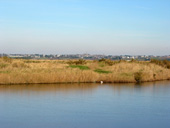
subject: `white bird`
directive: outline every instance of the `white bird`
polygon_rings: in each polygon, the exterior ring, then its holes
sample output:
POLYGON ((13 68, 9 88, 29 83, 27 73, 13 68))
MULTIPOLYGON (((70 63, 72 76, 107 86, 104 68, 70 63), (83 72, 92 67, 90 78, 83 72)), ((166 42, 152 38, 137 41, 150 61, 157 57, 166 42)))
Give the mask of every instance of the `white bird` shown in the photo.
POLYGON ((103 84, 103 81, 99 82, 102 84, 103 84))

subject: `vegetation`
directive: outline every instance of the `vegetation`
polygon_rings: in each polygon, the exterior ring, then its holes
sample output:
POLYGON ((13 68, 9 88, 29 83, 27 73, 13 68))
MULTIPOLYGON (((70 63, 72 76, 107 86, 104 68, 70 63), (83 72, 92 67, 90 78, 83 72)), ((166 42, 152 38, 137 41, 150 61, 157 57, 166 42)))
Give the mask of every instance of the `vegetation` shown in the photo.
MULTIPOLYGON (((31 60, 27 60, 23 62, 26 63, 39 63, 43 62, 43 61, 39 61, 31 60)), ((45 62, 46 61, 44 61, 44 62, 45 62)))
POLYGON ((0 84, 19 84, 42 83, 68 83, 83 82, 81 83, 90 82, 99 82, 101 81, 114 83, 119 82, 144 82, 149 81, 166 80, 170 79, 170 71, 169 67, 170 61, 161 60, 141 61, 134 60, 128 61, 115 61, 104 59, 92 61, 90 60, 81 60, 83 59, 77 60, 28 60, 16 59, 12 59, 5 57, 0 58, 0 84))
POLYGON ((135 74, 134 72, 134 77, 137 83, 140 83, 142 80, 142 72, 136 72, 135 74))
POLYGON ((66 63, 68 64, 71 65, 82 65, 86 64, 86 60, 80 59, 78 60, 70 60, 66 63))
POLYGON ((109 59, 105 59, 103 58, 99 60, 100 63, 104 63, 106 65, 112 66, 113 65, 120 62, 121 61, 113 61, 109 59))
POLYGON ((81 70, 89 70, 89 67, 88 66, 80 65, 71 65, 68 67, 75 68, 79 68, 81 70))
POLYGON ((93 71, 96 71, 94 72, 100 73, 104 73, 108 74, 109 73, 113 73, 110 71, 106 71, 101 69, 97 69, 93 71))
POLYGON ((8 65, 4 63, 0 63, 0 69, 7 67, 8 65))
POLYGON ((170 61, 166 60, 161 60, 151 59, 151 63, 154 63, 163 67, 170 69, 170 61))
POLYGON ((4 56, 3 59, 3 61, 8 63, 12 63, 12 59, 6 56, 4 56))

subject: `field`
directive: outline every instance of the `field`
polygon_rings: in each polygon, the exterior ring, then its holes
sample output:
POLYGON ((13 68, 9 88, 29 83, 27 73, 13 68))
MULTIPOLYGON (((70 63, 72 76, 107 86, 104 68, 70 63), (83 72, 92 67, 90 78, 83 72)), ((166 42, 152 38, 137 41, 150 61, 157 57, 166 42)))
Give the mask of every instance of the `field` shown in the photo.
POLYGON ((102 81, 106 83, 141 82, 153 81, 166 80, 170 80, 170 72, 169 61, 161 61, 155 60, 144 62, 134 60, 128 61, 113 61, 104 59, 91 61, 93 60, 32 60, 12 59, 5 57, 0 58, 0 84, 32 84, 37 83, 41 84, 46 83, 93 83, 102 81))

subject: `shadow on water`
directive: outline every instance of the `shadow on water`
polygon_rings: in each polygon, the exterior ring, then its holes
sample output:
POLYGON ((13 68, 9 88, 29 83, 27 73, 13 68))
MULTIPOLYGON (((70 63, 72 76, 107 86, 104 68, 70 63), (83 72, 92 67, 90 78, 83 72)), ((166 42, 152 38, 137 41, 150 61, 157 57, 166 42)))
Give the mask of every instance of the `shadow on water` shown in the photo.
POLYGON ((33 92, 39 93, 44 92, 52 92, 50 93, 57 92, 67 93, 78 92, 85 92, 94 91, 100 88, 105 88, 110 89, 116 91, 131 90, 131 91, 134 90, 138 91, 151 90, 165 88, 163 89, 169 88, 170 82, 170 81, 158 81, 157 82, 135 83, 123 83, 105 84, 88 83, 74 84, 41 84, 23 85, 0 85, 0 93, 16 93, 33 92))

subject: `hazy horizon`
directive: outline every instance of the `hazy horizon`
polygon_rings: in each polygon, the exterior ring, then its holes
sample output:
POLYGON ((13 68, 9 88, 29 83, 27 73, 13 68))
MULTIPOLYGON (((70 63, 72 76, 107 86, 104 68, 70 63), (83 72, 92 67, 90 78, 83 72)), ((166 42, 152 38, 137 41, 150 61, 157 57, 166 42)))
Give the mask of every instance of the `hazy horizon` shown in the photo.
POLYGON ((142 55, 149 56, 170 56, 170 54, 109 54, 95 53, 56 53, 58 52, 54 53, 35 53, 37 52, 31 53, 17 53, 19 52, 13 53, 9 52, 7 53, 1 52, 0 54, 7 54, 8 55, 19 54, 23 55, 21 54, 25 55, 23 54, 27 55, 25 54, 31 55, 31 54, 35 55, 33 54, 46 55, 77 55, 75 54, 79 55, 77 54, 84 55, 82 54, 96 55, 107 55, 105 56, 109 55, 118 56, 123 56, 127 55, 132 56, 144 56, 142 55))
POLYGON ((108 0, 39 0, 31 0, 27 1, 19 0, 0 0, 0 53, 15 54, 36 54, 34 53, 43 54, 82 54, 86 53, 91 54, 120 55, 169 55, 170 47, 170 0, 144 0, 140 1, 134 0, 116 0, 112 1, 108 0))

